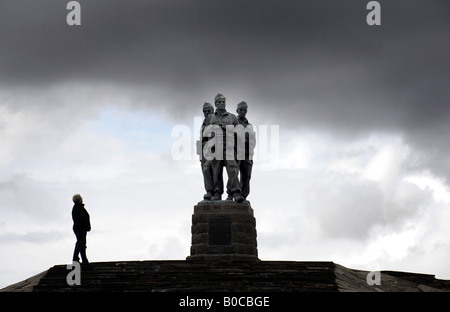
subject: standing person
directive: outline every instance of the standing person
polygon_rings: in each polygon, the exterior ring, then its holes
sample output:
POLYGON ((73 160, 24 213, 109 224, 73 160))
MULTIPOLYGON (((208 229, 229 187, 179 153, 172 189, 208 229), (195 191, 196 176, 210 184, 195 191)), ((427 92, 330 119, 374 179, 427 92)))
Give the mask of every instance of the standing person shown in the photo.
POLYGON ((72 211, 73 226, 73 230, 76 236, 77 240, 73 256, 73 261, 79 262, 78 254, 80 254, 82 259, 82 264, 90 264, 86 256, 86 242, 87 232, 91 230, 90 219, 89 213, 87 211, 84 206, 82 198, 80 194, 74 194, 73 199, 74 205, 72 211))
POLYGON ((246 102, 242 100, 237 106, 237 111, 236 109, 239 124, 243 126, 244 130, 243 132, 245 143, 245 153, 243 159, 237 158, 239 173, 241 192, 241 194, 245 201, 250 192, 250 182, 253 163, 253 155, 256 142, 256 135, 254 131, 252 126, 246 117, 248 106, 246 102))

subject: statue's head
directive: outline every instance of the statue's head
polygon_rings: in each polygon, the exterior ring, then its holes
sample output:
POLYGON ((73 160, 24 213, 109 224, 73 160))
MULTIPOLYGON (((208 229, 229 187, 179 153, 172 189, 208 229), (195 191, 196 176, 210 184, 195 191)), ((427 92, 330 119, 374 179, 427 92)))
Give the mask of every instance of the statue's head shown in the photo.
POLYGON ((215 104, 216 108, 220 110, 224 110, 226 103, 225 105, 226 100, 224 96, 220 93, 216 95, 215 100, 215 104))
POLYGON ((209 115, 213 113, 214 109, 214 106, 213 108, 212 104, 205 102, 203 106, 203 113, 205 118, 209 115))
POLYGON ((238 116, 241 118, 245 117, 248 109, 248 106, 246 102, 245 101, 241 101, 243 102, 238 103, 236 113, 237 111, 238 116))

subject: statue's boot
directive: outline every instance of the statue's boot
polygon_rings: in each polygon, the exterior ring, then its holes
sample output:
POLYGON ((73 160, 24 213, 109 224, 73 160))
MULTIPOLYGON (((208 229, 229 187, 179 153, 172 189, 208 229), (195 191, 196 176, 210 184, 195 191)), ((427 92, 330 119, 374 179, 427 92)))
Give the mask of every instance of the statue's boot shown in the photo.
POLYGON ((212 192, 208 192, 202 197, 206 200, 211 200, 213 196, 211 193, 212 192))
POLYGON ((221 200, 222 198, 222 197, 219 193, 215 193, 213 197, 212 196, 211 200, 216 201, 221 200))
POLYGON ((240 194, 236 193, 235 193, 233 197, 234 197, 234 200, 238 203, 243 203, 244 201, 244 196, 243 198, 240 194))

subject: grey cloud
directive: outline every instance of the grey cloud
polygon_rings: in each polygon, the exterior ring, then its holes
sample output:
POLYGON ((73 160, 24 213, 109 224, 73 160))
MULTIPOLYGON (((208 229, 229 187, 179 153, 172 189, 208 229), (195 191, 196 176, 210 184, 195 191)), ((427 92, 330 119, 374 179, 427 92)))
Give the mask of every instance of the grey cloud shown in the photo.
POLYGON ((11 217, 25 217, 25 220, 31 220, 36 224, 55 224, 64 219, 64 212, 59 209, 61 205, 54 197, 54 193, 41 183, 28 178, 24 175, 13 174, 8 177, 3 177, 6 181, 0 182, 0 196, 2 203, 0 210, 2 217, 6 220, 11 217))
POLYGON ((13 233, 4 233, 0 235, 0 242, 3 244, 12 244, 20 242, 30 243, 35 244, 39 244, 50 243, 58 241, 64 238, 65 233, 54 231, 48 232, 31 232, 23 234, 13 233))
POLYGON ((363 241, 370 239, 376 229, 383 228, 397 231, 406 223, 420 218, 421 208, 431 201, 431 192, 423 191, 413 184, 399 181, 394 186, 387 188, 385 182, 363 181, 351 176, 345 175, 334 176, 329 174, 323 181, 315 180, 315 187, 327 191, 319 195, 310 190, 310 194, 314 194, 319 198, 310 198, 311 205, 317 205, 316 219, 323 235, 329 238, 342 238, 363 241))
MULTIPOLYGON (((68 84, 107 84, 137 105, 157 110, 164 102, 164 111, 176 118, 185 118, 199 114, 201 102, 211 101, 217 92, 221 92, 231 99, 229 106, 242 99, 248 102, 254 120, 282 125, 286 128, 306 128, 323 130, 350 137, 375 131, 399 133, 416 149, 435 153, 422 166, 433 166, 436 172, 450 172, 450 167, 443 159, 450 147, 442 134, 450 130, 448 103, 450 89, 446 86, 450 70, 448 66, 450 22, 448 18, 450 7, 447 0, 382 2, 382 27, 369 27, 365 22, 366 13, 365 2, 349 0, 337 1, 203 1, 80 1, 82 9, 82 27, 76 28, 65 25, 66 3, 54 0, 26 1, 2 1, 0 13, 0 39, 3 43, 0 48, 0 80, 4 86, 13 86, 25 91, 31 88, 44 88, 64 81, 68 84)), ((84 108, 98 105, 87 98, 76 104, 84 108)), ((58 105, 50 102, 47 107, 58 105)), ((94 92, 92 98, 100 95, 94 92)))
MULTIPOLYGON (((272 234, 278 235, 274 232, 286 233, 295 229, 307 237, 328 241, 339 240, 351 241, 353 243, 367 243, 373 241, 381 229, 390 232, 401 232, 406 223, 422 223, 423 210, 433 202, 432 198, 433 194, 430 190, 421 190, 415 185, 402 180, 406 171, 407 161, 400 165, 401 169, 388 179, 380 181, 365 179, 361 175, 329 170, 325 171, 312 169, 298 170, 288 173, 282 170, 266 173, 259 173, 261 179, 272 181, 283 181, 281 185, 257 185, 254 189, 252 197, 256 201, 264 197, 264 209, 275 209, 272 207, 282 207, 284 217, 270 221, 262 219, 269 224, 269 230, 272 224, 280 224, 272 234)), ((337 155, 329 155, 330 159, 334 159, 337 155)), ((296 243, 288 240, 285 244, 296 243)), ((357 158, 365 158, 360 153, 357 158)), ((260 225, 260 230, 264 228, 264 224, 260 225)), ((341 149, 338 153, 344 153, 341 149)))
MULTIPOLYGON (((2 46, 2 58, 3 78, 25 82, 39 81, 50 82, 63 78, 96 79, 147 84, 162 82, 188 93, 191 87, 200 87, 212 79, 221 84, 233 79, 248 84, 248 88, 260 91, 266 89, 265 80, 272 85, 271 76, 274 81, 274 89, 287 82, 301 71, 321 68, 326 72, 328 66, 339 63, 365 63, 371 59, 389 62, 396 54, 386 58, 385 52, 400 39, 409 38, 398 47, 398 59, 403 60, 403 52, 409 52, 406 59, 422 54, 421 48, 415 53, 409 48, 420 48, 414 41, 412 33, 424 27, 421 32, 428 36, 430 31, 439 26, 443 29, 449 22, 441 22, 446 16, 438 11, 440 2, 428 2, 427 6, 414 6, 408 1, 386 4, 386 24, 381 30, 372 29, 365 24, 366 6, 352 1, 263 1, 201 1, 192 2, 180 1, 165 2, 161 1, 81 1, 83 21, 81 28, 71 28, 65 25, 65 3, 49 0, 41 0, 32 4, 21 1, 13 1, 3 8, 2 20, 5 26, 0 34, 7 45, 2 46), (29 10, 22 10, 25 5, 29 10)), ((430 44, 440 40, 443 33, 430 40, 430 44)))

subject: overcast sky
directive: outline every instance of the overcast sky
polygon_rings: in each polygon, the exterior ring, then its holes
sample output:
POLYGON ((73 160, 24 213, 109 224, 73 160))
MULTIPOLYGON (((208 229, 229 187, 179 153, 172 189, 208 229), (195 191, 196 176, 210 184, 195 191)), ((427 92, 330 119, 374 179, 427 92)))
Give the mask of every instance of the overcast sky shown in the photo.
POLYGON ((381 1, 381 26, 367 26, 367 0, 313 0, 307 1, 265 0, 213 1, 187 0, 115 1, 97 0, 81 1, 81 26, 67 26, 65 0, 3 0, 0 7, 0 288, 60 264, 70 263, 75 239, 71 227, 72 194, 81 193, 91 217, 92 230, 88 235, 88 256, 91 261, 182 259, 189 255, 191 214, 204 193, 199 162, 193 150, 191 160, 176 160, 171 150, 178 138, 171 135, 175 126, 186 125, 191 131, 192 149, 198 133, 193 118, 202 116, 202 103, 212 102, 219 91, 227 97, 227 110, 235 112, 237 103, 245 99, 249 106, 248 118, 256 127, 259 139, 249 198, 257 220, 259 258, 263 260, 332 261, 351 268, 371 270, 397 270, 428 273, 450 280, 450 186, 450 141, 447 135, 450 131, 450 3, 446 0, 411 0, 381 1), (278 147, 263 158, 265 126, 279 129, 278 147))

